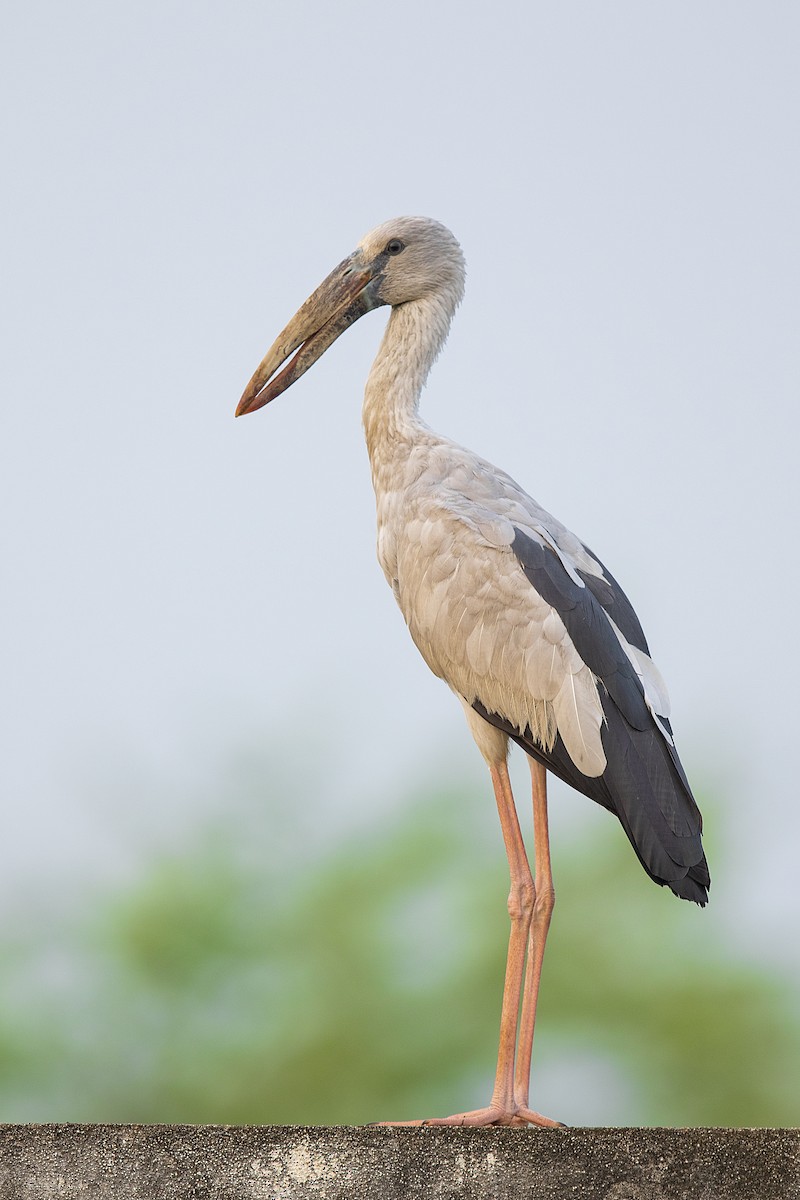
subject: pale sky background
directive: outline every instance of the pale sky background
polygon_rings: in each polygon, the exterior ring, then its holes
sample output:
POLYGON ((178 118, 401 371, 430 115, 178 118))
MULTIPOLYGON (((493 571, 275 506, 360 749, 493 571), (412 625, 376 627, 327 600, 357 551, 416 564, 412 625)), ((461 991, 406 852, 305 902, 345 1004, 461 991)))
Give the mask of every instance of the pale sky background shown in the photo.
MULTIPOLYGON (((59 889, 64 878, 121 871, 135 849, 180 823, 198 787, 214 807, 236 755, 258 745, 296 747, 306 774, 314 758, 341 828, 430 777, 489 787, 457 704, 419 659, 375 561, 373 500, 360 427, 361 392, 386 316, 366 317, 296 387, 262 413, 234 422, 234 405, 261 356, 297 306, 370 227, 397 213, 424 213, 446 222, 463 243, 469 271, 466 299, 422 402, 428 422, 502 466, 596 550, 631 595, 670 689, 679 748, 699 791, 713 793, 736 871, 711 892, 750 942, 775 949, 800 918, 796 763, 799 308, 800 6, 776 2, 434 3, 42 3, 32 0, 5 11, 0 70, 2 122, 3 632, 4 691, 0 871, 6 896, 59 889)), ((554 823, 610 819, 554 788, 554 823)))

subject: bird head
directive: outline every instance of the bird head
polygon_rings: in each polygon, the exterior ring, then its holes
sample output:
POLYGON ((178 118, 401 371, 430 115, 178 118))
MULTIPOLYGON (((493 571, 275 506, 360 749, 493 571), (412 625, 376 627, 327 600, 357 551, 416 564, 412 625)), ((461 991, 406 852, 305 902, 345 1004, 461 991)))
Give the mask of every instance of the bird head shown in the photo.
POLYGON ((237 416, 257 410, 291 386, 347 328, 372 309, 386 305, 395 307, 437 294, 447 294, 453 309, 462 297, 465 271, 460 245, 446 227, 431 219, 418 217, 400 217, 383 223, 365 236, 354 251, 335 268, 303 304, 272 345, 245 389, 236 411, 237 416))

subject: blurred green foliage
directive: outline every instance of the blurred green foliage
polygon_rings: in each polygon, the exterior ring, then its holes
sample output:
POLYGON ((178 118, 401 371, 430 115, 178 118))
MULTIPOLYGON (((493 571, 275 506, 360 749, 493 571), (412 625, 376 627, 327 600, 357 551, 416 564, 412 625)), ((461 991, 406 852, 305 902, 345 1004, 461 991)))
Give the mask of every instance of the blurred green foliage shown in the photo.
MULTIPOLYGON (((0 1118, 4 1120, 356 1123, 442 1114, 485 1103, 491 1088, 507 934, 505 862, 500 837, 487 838, 490 796, 466 797, 440 790, 344 844, 330 845, 314 833, 313 805, 238 801, 150 863, 139 879, 52 914, 46 927, 8 932, 0 948, 5 983, 0 1011, 0 1118)), ((770 1125, 796 1123, 800 1098, 798 997, 789 982, 749 965, 710 917, 646 880, 615 821, 605 820, 556 850, 557 905, 546 959, 535 1049, 532 1101, 540 1109, 571 1123, 770 1125)))

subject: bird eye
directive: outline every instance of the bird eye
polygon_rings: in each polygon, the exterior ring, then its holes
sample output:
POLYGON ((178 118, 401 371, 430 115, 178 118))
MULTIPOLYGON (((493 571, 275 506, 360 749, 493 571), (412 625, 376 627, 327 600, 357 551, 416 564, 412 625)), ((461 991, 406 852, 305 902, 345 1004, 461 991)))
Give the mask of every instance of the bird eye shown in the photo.
POLYGON ((405 247, 405 243, 398 239, 392 239, 386 244, 385 252, 390 255, 395 256, 401 253, 405 247))

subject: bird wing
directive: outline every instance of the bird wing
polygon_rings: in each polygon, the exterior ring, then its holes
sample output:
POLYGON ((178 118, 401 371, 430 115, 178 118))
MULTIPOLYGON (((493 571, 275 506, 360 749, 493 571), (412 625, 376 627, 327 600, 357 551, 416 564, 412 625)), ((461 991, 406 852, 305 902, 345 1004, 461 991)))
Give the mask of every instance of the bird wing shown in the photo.
POLYGON ((669 703, 664 681, 650 658, 642 629, 624 592, 591 551, 502 475, 491 477, 492 495, 482 494, 472 471, 469 494, 443 486, 407 493, 406 525, 397 545, 395 590, 413 638, 429 666, 490 723, 505 731, 564 780, 617 814, 648 874, 687 898, 705 903, 708 873, 700 842, 701 819, 675 748, 668 719, 669 703))
POLYGON ((647 872, 659 882, 666 882, 679 894, 703 904, 710 879, 700 840, 702 820, 677 753, 668 719, 668 696, 660 674, 647 653, 628 642, 607 610, 623 611, 629 603, 617 584, 609 584, 614 596, 609 598, 606 588, 577 587, 535 540, 518 531, 513 548, 527 578, 544 597, 557 606, 577 650, 604 685, 600 695, 604 715, 602 740, 607 765, 597 779, 587 779, 561 738, 550 748, 548 766, 568 782, 617 813, 647 872), (599 590, 607 605, 596 597, 599 590))

